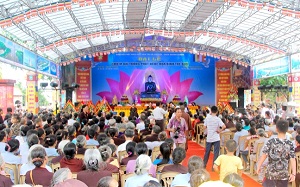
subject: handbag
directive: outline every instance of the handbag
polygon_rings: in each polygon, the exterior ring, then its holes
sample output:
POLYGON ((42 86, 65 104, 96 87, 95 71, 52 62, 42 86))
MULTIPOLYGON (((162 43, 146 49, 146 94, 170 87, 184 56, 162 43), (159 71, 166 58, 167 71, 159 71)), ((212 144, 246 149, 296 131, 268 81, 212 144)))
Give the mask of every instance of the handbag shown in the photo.
POLYGON ((33 180, 32 171, 31 169, 30 174, 30 178, 33 186, 35 186, 35 184, 33 180))

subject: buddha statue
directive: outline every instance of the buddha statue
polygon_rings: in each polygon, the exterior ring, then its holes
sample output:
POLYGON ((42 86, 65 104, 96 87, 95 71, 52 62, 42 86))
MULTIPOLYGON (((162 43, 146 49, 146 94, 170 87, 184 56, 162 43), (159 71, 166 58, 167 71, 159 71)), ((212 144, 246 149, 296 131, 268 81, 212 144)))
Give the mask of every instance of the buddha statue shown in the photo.
POLYGON ((151 75, 149 75, 148 78, 147 82, 145 84, 145 92, 148 93, 155 93, 156 91, 156 85, 153 81, 153 79, 151 75))

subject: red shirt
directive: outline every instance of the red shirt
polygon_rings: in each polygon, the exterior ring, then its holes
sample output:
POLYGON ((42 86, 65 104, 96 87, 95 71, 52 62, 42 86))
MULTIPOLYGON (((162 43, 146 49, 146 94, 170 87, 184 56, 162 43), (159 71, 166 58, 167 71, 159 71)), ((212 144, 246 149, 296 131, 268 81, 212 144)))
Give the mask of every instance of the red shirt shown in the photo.
POLYGON ((72 171, 70 172, 78 172, 83 170, 83 160, 75 158, 69 160, 64 157, 65 158, 61 159, 60 163, 60 167, 63 168, 68 168, 72 171))

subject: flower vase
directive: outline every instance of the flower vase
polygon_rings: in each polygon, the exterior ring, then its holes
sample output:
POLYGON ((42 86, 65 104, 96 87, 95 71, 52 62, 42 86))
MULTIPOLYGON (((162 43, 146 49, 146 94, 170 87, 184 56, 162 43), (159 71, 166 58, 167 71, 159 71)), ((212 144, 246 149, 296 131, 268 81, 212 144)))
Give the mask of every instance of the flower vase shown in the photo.
POLYGON ((167 101, 167 96, 165 95, 163 95, 163 102, 166 103, 167 101))
POLYGON ((138 103, 138 95, 135 95, 135 103, 138 103))

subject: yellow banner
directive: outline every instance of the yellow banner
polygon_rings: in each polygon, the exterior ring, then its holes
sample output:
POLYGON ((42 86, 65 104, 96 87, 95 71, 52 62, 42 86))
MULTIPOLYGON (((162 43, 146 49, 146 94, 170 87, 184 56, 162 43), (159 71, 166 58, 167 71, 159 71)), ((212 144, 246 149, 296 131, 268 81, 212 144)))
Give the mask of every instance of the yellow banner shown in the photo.
POLYGON ((28 112, 35 114, 37 113, 36 98, 37 92, 36 94, 35 83, 34 81, 28 81, 27 84, 27 108, 28 112))

